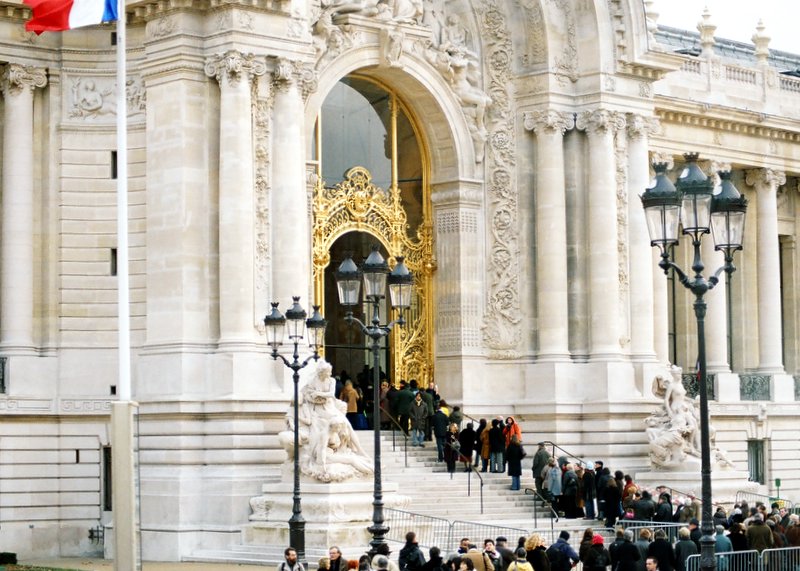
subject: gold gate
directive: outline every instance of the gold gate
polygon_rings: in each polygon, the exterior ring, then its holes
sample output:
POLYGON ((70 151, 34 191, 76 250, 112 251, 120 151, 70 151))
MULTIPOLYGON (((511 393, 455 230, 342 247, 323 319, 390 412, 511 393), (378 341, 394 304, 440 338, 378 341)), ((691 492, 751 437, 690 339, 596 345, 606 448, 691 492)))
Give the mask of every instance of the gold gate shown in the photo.
MULTIPOLYGON (((423 209, 423 221, 411 237, 407 231, 407 215, 402 203, 401 193, 395 182, 388 191, 373 185, 369 171, 365 167, 356 166, 347 171, 342 182, 327 189, 320 177, 316 184, 313 205, 313 269, 316 303, 323 306, 325 297, 325 270, 330 263, 330 249, 338 238, 350 232, 363 232, 375 237, 387 249, 390 267, 394 267, 397 256, 405 256, 405 263, 414 276, 414 293, 412 305, 407 311, 405 327, 394 327, 390 337, 392 352, 392 381, 415 379, 424 387, 433 376, 432 325, 433 321, 432 298, 432 274, 434 269, 432 226, 427 208, 423 209)), ((385 322, 391 316, 384 316, 385 322)))

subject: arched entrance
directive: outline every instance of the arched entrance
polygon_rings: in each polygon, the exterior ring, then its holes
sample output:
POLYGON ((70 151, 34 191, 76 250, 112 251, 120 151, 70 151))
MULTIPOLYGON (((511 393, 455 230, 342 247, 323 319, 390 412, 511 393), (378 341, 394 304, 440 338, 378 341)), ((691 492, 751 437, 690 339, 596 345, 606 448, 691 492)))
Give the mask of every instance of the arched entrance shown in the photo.
MULTIPOLYGON (((344 369, 354 378, 370 361, 366 353, 367 341, 358 330, 344 323, 344 313, 339 305, 332 273, 347 251, 352 252, 357 262, 365 257, 373 243, 381 244, 384 255, 393 268, 397 256, 405 256, 408 267, 415 275, 415 299, 406 317, 407 326, 393 330, 382 358, 382 367, 392 381, 416 379, 423 384, 433 376, 432 305, 433 240, 430 213, 430 197, 425 148, 409 112, 397 96, 384 86, 368 78, 352 75, 343 79, 331 90, 322 107, 315 129, 315 149, 318 177, 313 200, 313 264, 315 299, 323 308, 330 323, 326 341, 326 355, 338 372, 344 369)), ((384 309, 382 316, 384 322, 393 317, 384 309)))

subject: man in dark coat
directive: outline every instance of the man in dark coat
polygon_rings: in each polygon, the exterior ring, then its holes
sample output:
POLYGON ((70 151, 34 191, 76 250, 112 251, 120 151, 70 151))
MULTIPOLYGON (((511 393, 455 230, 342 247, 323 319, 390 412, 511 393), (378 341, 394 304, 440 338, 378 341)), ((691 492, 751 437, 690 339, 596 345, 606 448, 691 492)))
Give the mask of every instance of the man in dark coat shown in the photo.
POLYGON ((641 497, 635 501, 633 505, 634 513, 634 519, 641 521, 652 521, 656 511, 656 506, 652 499, 649 491, 645 490, 641 492, 641 497))
POLYGON ((435 408, 433 395, 426 390, 424 391, 420 391, 422 401, 425 405, 427 410, 427 417, 425 433, 425 441, 432 441, 432 424, 431 419, 435 413, 435 408))
POLYGON ((655 531, 654 540, 650 545, 647 552, 648 557, 654 557, 658 562, 659 571, 674 571, 675 561, 675 554, 671 544, 666 540, 666 534, 662 528, 655 531))
POLYGON ((617 545, 616 554, 616 564, 612 558, 612 563, 614 571, 637 571, 637 563, 641 558, 639 550, 633 542, 634 535, 632 530, 624 530, 622 543, 617 545))
POLYGON ((400 571, 416 571, 422 568, 425 563, 425 558, 417 543, 415 534, 412 530, 406 533, 406 542, 404 546, 400 551, 398 561, 400 571))
POLYGON ((532 474, 534 478, 536 490, 540 495, 543 495, 543 479, 541 475, 542 471, 548 464, 550 457, 550 455, 546 449, 544 442, 538 442, 538 448, 533 458, 532 470, 532 474))
POLYGON ((507 545, 507 538, 503 536, 498 536, 495 541, 495 545, 497 552, 501 555, 503 564, 502 570, 495 570, 498 571, 506 571, 510 563, 515 560, 516 557, 514 552, 507 545))
POLYGON ((585 513, 586 517, 583 519, 595 519, 596 479, 593 466, 590 462, 584 471, 583 478, 583 496, 585 513))
POLYGON ((449 424, 449 417, 442 411, 441 406, 437 406, 437 410, 432 419, 433 433, 436 440, 438 457, 437 462, 444 462, 444 446, 449 424))
POLYGON ((415 397, 410 387, 401 381, 401 389, 397 394, 395 398, 395 404, 400 426, 404 432, 408 433, 410 418, 410 410, 415 397))
POLYGON ((676 563, 675 567, 676 571, 686 571, 687 567, 686 562, 690 555, 695 555, 698 553, 698 549, 694 542, 690 538, 690 533, 688 529, 684 527, 679 529, 678 534, 679 539, 674 548, 676 563))
POLYGON ((655 514, 652 521, 666 523, 671 522, 673 517, 672 510, 671 497, 667 492, 663 492, 659 497, 658 503, 655 514))

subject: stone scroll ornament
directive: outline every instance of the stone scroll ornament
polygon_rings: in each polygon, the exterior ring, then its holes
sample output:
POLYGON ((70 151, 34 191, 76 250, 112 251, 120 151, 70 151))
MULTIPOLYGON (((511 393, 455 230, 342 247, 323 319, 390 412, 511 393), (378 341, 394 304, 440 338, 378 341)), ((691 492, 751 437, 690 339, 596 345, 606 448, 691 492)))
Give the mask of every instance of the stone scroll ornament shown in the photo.
MULTIPOLYGON (((658 408, 645 419, 646 431, 649 442, 649 458, 653 469, 665 471, 696 471, 699 467, 701 452, 701 440, 699 402, 688 397, 682 383, 681 368, 673 366, 669 377, 659 375, 654 378, 652 388, 653 394, 663 400, 658 408)), ((712 459, 715 469, 733 469, 733 465, 728 459, 725 452, 715 446, 715 430, 709 426, 709 438, 712 449, 712 459)))
MULTIPOLYGON (((346 415, 346 403, 334 396, 335 384, 330 363, 320 358, 315 365, 304 369, 305 381, 300 388, 298 401, 299 461, 301 473, 305 476, 323 482, 334 482, 370 476, 373 472, 372 459, 365 453, 346 415)), ((291 405, 286 415, 286 429, 278 434, 279 440, 287 453, 287 462, 291 462, 294 455, 294 409, 291 405)))

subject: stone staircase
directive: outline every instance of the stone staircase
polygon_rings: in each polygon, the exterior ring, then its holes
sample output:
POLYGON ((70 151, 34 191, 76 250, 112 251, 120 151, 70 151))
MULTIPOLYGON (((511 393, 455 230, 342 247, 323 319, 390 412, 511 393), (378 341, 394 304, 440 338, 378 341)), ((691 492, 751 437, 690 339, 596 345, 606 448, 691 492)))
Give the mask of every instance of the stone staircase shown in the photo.
MULTIPOLYGON (((550 526, 549 507, 536 500, 534 495, 525 493, 525 488, 535 488, 531 474, 529 457, 523 464, 522 490, 516 491, 510 490, 511 478, 505 474, 464 472, 463 465, 458 465, 455 474, 447 473, 445 463, 437 461, 436 442, 426 442, 424 448, 410 446, 410 439, 406 450, 404 439, 400 434, 387 431, 381 435, 382 475, 384 483, 397 482, 399 493, 411 500, 402 511, 387 510, 385 521, 392 529, 388 538, 399 542, 407 531, 416 527, 419 518, 408 514, 420 514, 443 520, 465 522, 458 529, 473 529, 468 522, 481 526, 481 532, 474 531, 472 535, 488 533, 488 526, 495 526, 496 535, 502 534, 502 528, 529 530, 538 527, 550 526), (538 509, 536 521, 533 511, 538 509)), ((182 561, 270 565, 276 565, 283 561, 283 545, 250 545, 241 543, 231 545, 224 549, 199 549, 182 561)), ((327 554, 327 547, 307 546, 306 559, 312 567, 316 567, 316 561, 327 554)), ((360 442, 368 455, 373 456, 373 432, 359 431, 360 442)))

